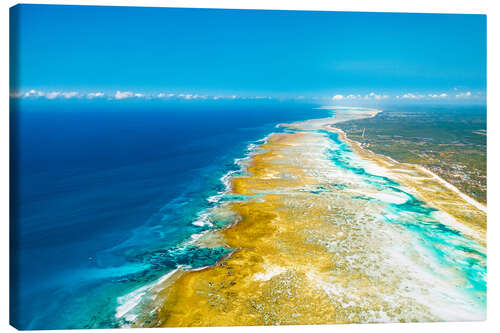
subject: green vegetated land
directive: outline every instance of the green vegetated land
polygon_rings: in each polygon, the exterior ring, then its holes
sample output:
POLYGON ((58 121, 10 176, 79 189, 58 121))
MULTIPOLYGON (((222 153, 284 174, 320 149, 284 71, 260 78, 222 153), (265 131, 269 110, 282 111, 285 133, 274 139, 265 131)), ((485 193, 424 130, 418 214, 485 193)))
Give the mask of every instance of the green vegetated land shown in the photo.
POLYGON ((338 127, 345 131, 348 137, 361 143, 363 147, 403 162, 419 164, 434 172, 458 188, 465 193, 481 202, 486 203, 487 169, 486 154, 486 107, 441 106, 437 107, 394 107, 386 109, 373 118, 353 121, 337 124, 338 127))

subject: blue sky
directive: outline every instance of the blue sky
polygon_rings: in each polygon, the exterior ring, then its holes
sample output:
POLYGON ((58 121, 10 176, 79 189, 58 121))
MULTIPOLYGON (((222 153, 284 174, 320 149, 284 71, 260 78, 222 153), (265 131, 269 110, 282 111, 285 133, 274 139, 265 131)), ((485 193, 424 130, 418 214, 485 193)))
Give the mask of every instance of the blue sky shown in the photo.
POLYGON ((375 97, 416 99, 463 98, 484 97, 486 88, 486 15, 459 15, 278 11, 255 11, 120 7, 22 5, 13 8, 11 32, 18 33, 18 43, 11 49, 19 61, 11 63, 18 75, 11 81, 14 96, 68 98, 86 96, 136 98, 162 96, 220 97, 231 98, 244 96, 300 98, 322 97, 340 100, 375 97))

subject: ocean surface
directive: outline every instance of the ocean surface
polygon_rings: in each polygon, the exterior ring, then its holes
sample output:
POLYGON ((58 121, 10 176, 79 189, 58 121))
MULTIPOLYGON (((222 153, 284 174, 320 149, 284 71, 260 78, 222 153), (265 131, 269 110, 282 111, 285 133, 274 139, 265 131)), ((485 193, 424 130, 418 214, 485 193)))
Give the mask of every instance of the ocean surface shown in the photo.
POLYGON ((226 185, 227 175, 240 169, 238 161, 249 154, 253 145, 271 133, 279 131, 275 126, 280 123, 328 116, 331 111, 314 109, 315 105, 282 103, 269 101, 250 105, 243 102, 172 104, 154 102, 82 101, 63 102, 59 101, 25 100, 11 106, 11 323, 21 329, 103 328, 123 326, 125 320, 119 315, 133 302, 134 292, 180 266, 196 268, 212 264, 228 252, 225 248, 201 249, 189 243, 201 232, 218 226, 206 220, 204 212, 215 204, 226 185))

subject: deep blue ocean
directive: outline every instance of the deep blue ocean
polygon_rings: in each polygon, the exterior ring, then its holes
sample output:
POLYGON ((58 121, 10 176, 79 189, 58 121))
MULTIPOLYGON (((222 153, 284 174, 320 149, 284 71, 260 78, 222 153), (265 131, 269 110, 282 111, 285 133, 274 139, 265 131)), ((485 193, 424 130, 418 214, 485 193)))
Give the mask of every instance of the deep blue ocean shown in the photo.
POLYGON ((151 101, 59 101, 25 100, 11 106, 11 324, 21 329, 90 328, 116 327, 121 324, 115 317, 118 297, 149 283, 180 265, 195 267, 213 263, 224 254, 224 249, 209 250, 190 247, 179 249, 178 245, 209 227, 192 225, 199 213, 213 205, 206 199, 225 189, 220 177, 238 168, 234 159, 245 157, 249 145, 273 132, 280 131, 274 127, 279 123, 327 116, 330 111, 314 109, 314 105, 281 103, 269 101, 249 104, 244 102, 162 103, 151 101))

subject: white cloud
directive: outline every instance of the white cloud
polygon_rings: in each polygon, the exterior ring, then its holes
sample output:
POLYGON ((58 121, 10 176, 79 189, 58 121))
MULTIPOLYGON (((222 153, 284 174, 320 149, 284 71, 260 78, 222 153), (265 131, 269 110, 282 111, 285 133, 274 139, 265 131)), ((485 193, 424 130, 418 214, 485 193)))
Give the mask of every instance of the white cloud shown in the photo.
POLYGON ((407 93, 401 96, 403 97, 401 98, 406 99, 421 99, 425 97, 425 95, 409 93, 407 93))
POLYGON ((346 96, 346 99, 360 99, 362 98, 361 95, 358 95, 350 94, 346 96))
POLYGON ((114 95, 114 98, 117 99, 121 99, 133 97, 133 92, 129 91, 122 92, 118 90, 114 95))
POLYGON ((341 100, 345 97, 343 95, 339 94, 335 95, 332 97, 332 100, 341 100))
POLYGON ((468 98, 472 96, 470 95, 472 95, 470 91, 467 92, 461 93, 460 93, 456 95, 456 98, 468 98))
POLYGON ((445 98, 449 96, 445 93, 440 93, 442 94, 428 94, 428 97, 433 98, 445 98))
POLYGON ((23 95, 25 97, 39 97, 44 96, 44 94, 43 92, 32 89, 30 90, 23 95))
MULTIPOLYGON (((189 94, 178 94, 177 96, 178 98, 182 98, 187 100, 196 99, 207 99, 208 97, 207 95, 189 94)), ((168 98, 175 96, 174 94, 168 94, 167 97, 170 97, 168 98)))
POLYGON ((88 99, 99 98, 104 97, 104 93, 100 92, 95 92, 97 93, 88 93, 87 96, 88 99))
MULTIPOLYGON (((53 91, 48 93, 42 94, 38 93, 37 96, 45 96, 45 98, 50 99, 55 99, 59 97, 63 97, 68 99, 71 98, 78 96, 78 92, 67 92, 53 91)), ((32 93, 34 92, 30 91, 30 95, 34 94, 32 93)))
POLYGON ((73 91, 74 92, 66 92, 60 93, 66 98, 70 98, 75 97, 79 94, 78 93, 73 91))
POLYGON ((48 99, 54 99, 58 97, 58 96, 62 94, 61 93, 56 91, 48 93, 44 96, 48 99))
MULTIPOLYGON (((60 91, 44 92, 33 89, 22 92, 10 92, 11 98, 43 97, 48 99, 65 98, 84 98, 88 99, 101 98, 106 98, 110 100, 118 100, 130 98, 152 99, 153 98, 176 98, 188 100, 208 100, 206 99, 217 100, 221 99, 228 100, 247 99, 262 100, 272 100, 276 98, 268 95, 240 96, 236 95, 203 95, 195 93, 185 93, 177 94, 164 92, 146 93, 140 93, 132 91, 125 91, 117 90, 113 93, 108 93, 96 91, 94 92, 88 92, 72 91, 66 92, 60 91)), ((361 95, 352 95, 346 96, 338 94, 332 97, 335 100, 361 98, 361 95)), ((280 98, 281 99, 294 99, 301 100, 306 99, 305 95, 296 97, 280 98)), ((322 99, 328 97, 320 97, 322 99)))

